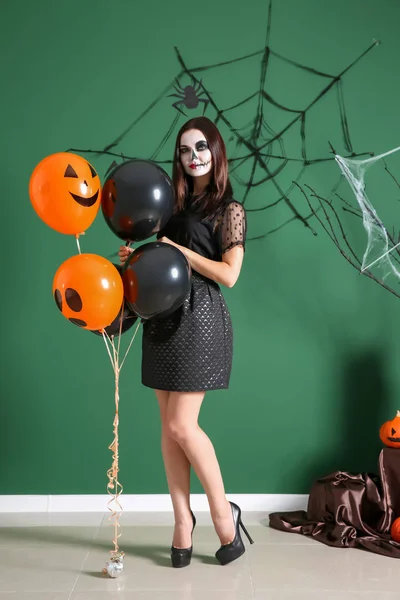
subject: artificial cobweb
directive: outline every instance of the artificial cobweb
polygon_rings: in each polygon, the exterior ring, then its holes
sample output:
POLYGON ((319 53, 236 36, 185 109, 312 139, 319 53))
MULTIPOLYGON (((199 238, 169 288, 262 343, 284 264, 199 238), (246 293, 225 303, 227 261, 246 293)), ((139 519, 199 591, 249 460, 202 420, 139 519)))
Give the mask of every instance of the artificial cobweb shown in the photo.
MULTIPOLYGON (((398 203, 400 186, 398 181, 393 173, 400 173, 400 146, 385 153, 363 160, 345 159, 337 154, 336 160, 344 176, 348 182, 353 192, 362 216, 363 225, 367 235, 367 242, 361 265, 361 271, 364 272, 374 267, 379 268, 381 277, 384 281, 392 272, 400 280, 400 263, 399 259, 400 251, 399 233, 387 229, 387 217, 383 220, 372 203, 367 192, 367 182, 372 169, 376 170, 378 165, 384 169, 391 178, 397 189, 396 205, 398 203), (392 163, 389 169, 388 162, 392 163)), ((380 183, 376 189, 376 180, 371 177, 368 184, 368 191, 375 183, 375 188, 371 193, 376 195, 382 211, 393 213, 395 203, 388 193, 384 192, 380 183)))
POLYGON ((112 166, 131 158, 146 158, 158 163, 170 173, 175 137, 180 127, 188 118, 204 114, 216 123, 226 142, 229 159, 229 169, 236 199, 244 203, 248 217, 249 239, 260 239, 297 220, 315 234, 310 222, 313 212, 304 212, 304 204, 299 205, 296 187, 311 167, 335 159, 328 142, 329 134, 323 135, 320 130, 320 123, 328 113, 334 139, 342 137, 344 156, 356 157, 351 140, 343 93, 344 80, 353 67, 376 45, 376 40, 360 55, 336 73, 329 73, 298 62, 275 51, 271 44, 272 30, 272 0, 269 4, 265 43, 262 49, 234 59, 207 65, 189 66, 178 49, 174 50, 181 70, 157 97, 112 140, 101 149, 87 149, 71 148, 73 152, 96 154, 95 163, 97 170, 104 175, 112 166))
POLYGON ((310 211, 342 255, 359 273, 372 279, 400 299, 400 231, 398 225, 398 219, 400 199, 400 146, 384 153, 364 159, 356 158, 345 158, 337 154, 335 158, 341 173, 341 181, 332 194, 327 197, 319 193, 312 187, 306 184, 298 186, 306 200, 310 211))

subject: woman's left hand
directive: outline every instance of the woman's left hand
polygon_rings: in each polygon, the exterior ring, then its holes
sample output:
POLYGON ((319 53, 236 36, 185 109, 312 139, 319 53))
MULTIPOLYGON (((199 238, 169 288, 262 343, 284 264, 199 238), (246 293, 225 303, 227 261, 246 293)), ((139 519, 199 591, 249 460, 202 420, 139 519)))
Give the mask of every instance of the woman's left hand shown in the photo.
POLYGON ((186 256, 186 250, 188 249, 174 242, 165 236, 164 236, 158 240, 159 242, 166 243, 170 245, 174 246, 179 250, 186 256))
POLYGON ((158 241, 160 242, 169 244, 174 246, 179 249, 181 249, 181 246, 180 246, 165 236, 162 236, 158 241))

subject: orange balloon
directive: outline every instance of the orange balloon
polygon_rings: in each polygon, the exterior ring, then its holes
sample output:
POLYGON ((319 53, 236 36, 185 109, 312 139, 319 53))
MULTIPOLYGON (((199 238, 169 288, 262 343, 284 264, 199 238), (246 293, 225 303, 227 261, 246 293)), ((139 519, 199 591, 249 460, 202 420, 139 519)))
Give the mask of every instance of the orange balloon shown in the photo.
POLYGON ((80 156, 70 153, 63 152, 53 154, 43 159, 35 168, 31 176, 29 186, 29 193, 32 205, 38 215, 46 224, 60 233, 78 235, 85 231, 94 221, 100 206, 100 179, 93 166, 80 156))
POLYGON ((90 330, 101 330, 110 325, 119 313, 123 300, 123 285, 121 277, 115 266, 105 258, 94 254, 79 254, 68 259, 58 268, 53 281, 53 295, 57 305, 64 317, 74 324, 82 328, 90 330))

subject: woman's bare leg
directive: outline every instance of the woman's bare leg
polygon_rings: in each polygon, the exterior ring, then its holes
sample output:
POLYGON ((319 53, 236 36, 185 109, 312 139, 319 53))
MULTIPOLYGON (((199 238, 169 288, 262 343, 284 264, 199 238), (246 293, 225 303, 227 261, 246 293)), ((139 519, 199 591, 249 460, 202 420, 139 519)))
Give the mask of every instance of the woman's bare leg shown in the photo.
POLYGON ((170 392, 156 390, 156 394, 159 404, 162 429, 161 446, 167 480, 173 506, 175 522, 175 529, 172 544, 177 548, 187 548, 191 546, 191 533, 193 524, 190 509, 190 463, 185 453, 179 444, 172 438, 168 435, 167 418, 168 401, 170 392))
MULTIPOLYGON (((169 392, 166 415, 164 415, 166 428, 169 438, 179 445, 192 465, 203 487, 209 501, 211 516, 222 545, 230 543, 235 537, 231 508, 226 498, 223 481, 219 465, 212 442, 198 424, 198 416, 205 393, 201 392, 191 393, 169 392)), ((170 442, 166 442, 168 448, 175 448, 168 451, 173 462, 172 455, 175 451, 177 458, 179 455, 175 446, 171 446, 170 442)), ((182 484, 183 480, 177 474, 173 476, 182 484)), ((170 468, 175 473, 179 468, 175 465, 170 468)), ((180 456, 181 465, 182 470, 184 461, 180 456)))

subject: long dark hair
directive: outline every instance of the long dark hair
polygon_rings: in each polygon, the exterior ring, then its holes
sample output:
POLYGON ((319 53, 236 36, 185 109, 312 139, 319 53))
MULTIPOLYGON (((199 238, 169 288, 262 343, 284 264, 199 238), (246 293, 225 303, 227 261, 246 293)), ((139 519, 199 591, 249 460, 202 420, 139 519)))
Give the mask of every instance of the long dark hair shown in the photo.
POLYGON ((196 202, 207 215, 212 216, 216 215, 222 207, 226 199, 232 198, 233 193, 231 184, 228 175, 228 164, 225 144, 221 135, 218 129, 214 123, 205 116, 197 117, 191 119, 182 126, 177 136, 175 147, 173 162, 173 174, 172 178, 175 191, 175 209, 177 213, 184 208, 186 200, 193 190, 193 178, 186 174, 181 163, 179 152, 180 140, 184 132, 194 129, 200 130, 204 135, 208 143, 212 158, 212 166, 211 179, 209 184, 202 194, 196 198, 196 202))

